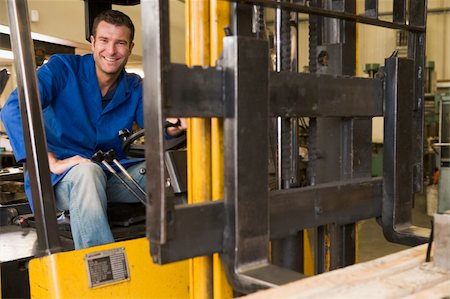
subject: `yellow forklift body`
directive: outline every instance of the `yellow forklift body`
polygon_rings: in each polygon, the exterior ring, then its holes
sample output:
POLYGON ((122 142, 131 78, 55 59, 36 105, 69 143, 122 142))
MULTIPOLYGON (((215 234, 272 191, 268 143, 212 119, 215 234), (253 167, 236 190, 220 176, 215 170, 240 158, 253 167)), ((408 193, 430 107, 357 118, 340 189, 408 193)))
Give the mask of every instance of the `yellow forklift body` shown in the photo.
POLYGON ((31 260, 29 265, 30 285, 31 298, 189 298, 189 270, 188 261, 178 262, 162 266, 153 263, 149 251, 149 241, 145 238, 131 240, 67 252, 62 252, 31 260))

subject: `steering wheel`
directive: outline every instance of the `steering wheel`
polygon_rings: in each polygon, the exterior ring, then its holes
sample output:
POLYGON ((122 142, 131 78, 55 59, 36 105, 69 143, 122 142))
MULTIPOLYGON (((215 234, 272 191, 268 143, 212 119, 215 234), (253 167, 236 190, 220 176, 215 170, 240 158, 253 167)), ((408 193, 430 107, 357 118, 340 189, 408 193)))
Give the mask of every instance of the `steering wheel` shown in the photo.
MULTIPOLYGON (((146 130, 142 129, 132 134, 131 134, 128 129, 122 129, 117 135, 123 140, 122 149, 125 154, 129 156, 129 157, 142 158, 145 156, 145 144, 135 144, 135 141, 144 136, 145 131, 146 130)), ((168 139, 164 140, 164 150, 166 151, 170 150, 174 150, 182 148, 186 146, 186 135, 184 131, 183 133, 178 136, 168 139)), ((165 129, 170 126, 170 123, 164 126, 165 129)))

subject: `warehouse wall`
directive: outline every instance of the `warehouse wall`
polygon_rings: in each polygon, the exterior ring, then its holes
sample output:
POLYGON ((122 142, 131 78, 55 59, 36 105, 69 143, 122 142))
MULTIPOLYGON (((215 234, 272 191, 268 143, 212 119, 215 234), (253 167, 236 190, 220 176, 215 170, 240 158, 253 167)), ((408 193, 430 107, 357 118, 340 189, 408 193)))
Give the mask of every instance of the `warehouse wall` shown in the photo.
MULTIPOLYGON (((446 13, 432 13, 428 14, 427 23, 427 42, 426 46, 427 54, 427 61, 435 61, 437 80, 450 80, 450 0, 429 0, 428 5, 429 9, 447 9, 446 13)), ((384 64, 384 59, 389 56, 395 49, 395 30, 376 27, 362 24, 358 24, 358 39, 357 76, 364 76, 363 68, 366 63, 375 63, 384 64)), ((300 53, 299 62, 301 67, 308 65, 308 23, 305 21, 300 24, 300 53)), ((380 1, 379 14, 392 12, 392 1, 380 1)), ((358 12, 361 13, 364 6, 364 0, 358 0, 358 12)), ((392 20, 391 16, 381 18, 387 20, 392 20)), ((304 19, 307 17, 301 14, 300 19, 304 19)))
MULTIPOLYGON (((29 10, 38 10, 40 21, 31 24, 32 31, 87 44, 84 38, 84 2, 80 0, 29 0, 29 10)), ((435 60, 437 80, 450 79, 450 0, 428 0, 429 9, 439 9, 448 8, 447 13, 435 14, 428 14, 427 47, 427 60, 435 60)), ((384 58, 388 57, 395 48, 395 30, 381 29, 374 26, 364 25, 358 25, 359 50, 357 75, 364 75, 363 68, 365 63, 384 63, 384 58)), ((185 58, 184 23, 184 4, 178 0, 169 0, 171 9, 171 43, 178 46, 172 48, 172 62, 184 62, 185 58)), ((140 6, 114 6, 114 8, 119 9, 130 15, 136 26, 136 39, 135 54, 142 55, 142 48, 140 26, 141 21, 140 6)), ((307 22, 302 22, 300 26, 300 48, 301 54, 299 58, 300 67, 308 64, 308 48, 307 22)), ((6 0, 0 0, 0 24, 7 25, 6 0)), ((392 11, 391 6, 392 1, 380 1, 380 14, 392 11)), ((364 0, 358 0, 358 11, 362 12, 364 0)))
MULTIPOLYGON (((36 10, 39 14, 39 22, 31 22, 31 30, 34 32, 56 37, 72 41, 88 44, 84 37, 85 33, 84 16, 84 1, 80 0, 28 0, 28 4, 29 10, 36 10)), ((184 4, 177 0, 169 0, 171 12, 171 43, 178 46, 172 48, 172 61, 181 63, 185 61, 184 44, 184 4)), ((113 5, 114 9, 120 10, 129 15, 136 27, 136 32, 134 54, 142 56, 141 19, 140 5, 132 6, 121 6, 113 5)), ((6 0, 0 0, 0 24, 4 25, 8 25, 8 20, 6 4, 6 0)))

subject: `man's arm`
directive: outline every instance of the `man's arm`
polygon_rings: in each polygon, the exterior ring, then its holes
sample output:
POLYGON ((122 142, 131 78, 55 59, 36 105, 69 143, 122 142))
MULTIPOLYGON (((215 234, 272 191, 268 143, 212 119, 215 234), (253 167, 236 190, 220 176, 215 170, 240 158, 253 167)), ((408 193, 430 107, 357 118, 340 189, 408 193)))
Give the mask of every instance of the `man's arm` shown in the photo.
MULTIPOLYGON (((3 123, 8 136, 17 162, 21 163, 26 161, 26 154, 24 138, 21 117, 21 112, 19 106, 18 92, 16 88, 11 94, 0 112, 0 117, 3 123)), ((39 83, 38 81, 42 109, 50 105, 54 92, 60 89, 60 86, 65 87, 65 75, 67 72, 63 63, 60 59, 55 59, 53 57, 37 71, 39 83), (52 68, 61 69, 56 76, 53 75, 52 68)))
POLYGON ((63 173, 69 168, 75 165, 82 163, 86 163, 90 162, 90 160, 77 155, 72 157, 61 160, 58 160, 54 155, 54 154, 49 152, 48 154, 49 166, 51 172, 55 174, 59 175, 63 173))
POLYGON ((7 101, 0 111, 0 116, 11 144, 15 157, 17 162, 22 163, 26 161, 26 155, 22 124, 21 119, 21 113, 19 107, 19 102, 18 97, 17 90, 14 90, 9 97, 7 101))

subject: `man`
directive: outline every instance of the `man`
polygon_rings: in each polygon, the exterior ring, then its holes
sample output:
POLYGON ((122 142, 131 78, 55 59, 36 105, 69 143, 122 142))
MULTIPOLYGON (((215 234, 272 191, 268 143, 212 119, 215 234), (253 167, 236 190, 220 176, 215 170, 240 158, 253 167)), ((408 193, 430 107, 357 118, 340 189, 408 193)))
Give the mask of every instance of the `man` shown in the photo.
MULTIPOLYGON (((74 55, 55 55, 37 71, 47 140, 49 164, 57 209, 63 211, 70 210, 71 228, 76 249, 114 242, 108 222, 106 211, 108 202, 136 202, 137 200, 116 178, 89 159, 99 150, 106 151, 113 149, 117 157, 139 184, 145 188, 145 178, 139 171, 144 165, 143 160, 128 160, 121 149, 121 142, 116 133, 125 128, 131 129, 134 122, 143 128, 142 79, 137 75, 127 73, 124 68, 133 49, 134 25, 128 16, 118 11, 110 10, 101 13, 95 18, 90 39, 93 53, 84 56, 74 55)), ((17 91, 14 91, 1 111, 1 117, 11 141, 17 161, 24 162, 26 157, 18 103, 17 91)), ((25 181, 27 196, 31 199, 28 176, 25 181)), ((176 135, 182 129, 174 128, 170 133, 176 135)))

